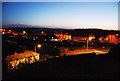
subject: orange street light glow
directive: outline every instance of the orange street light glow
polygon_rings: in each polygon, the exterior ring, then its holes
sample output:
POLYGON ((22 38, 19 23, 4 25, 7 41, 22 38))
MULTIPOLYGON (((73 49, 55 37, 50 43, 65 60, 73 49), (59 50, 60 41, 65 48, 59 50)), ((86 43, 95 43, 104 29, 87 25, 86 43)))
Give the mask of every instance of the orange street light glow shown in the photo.
POLYGON ((93 40, 91 39, 93 38, 89 37, 89 41, 93 40))
POLYGON ((40 48, 41 46, 41 44, 37 44, 39 45, 36 47, 40 48))

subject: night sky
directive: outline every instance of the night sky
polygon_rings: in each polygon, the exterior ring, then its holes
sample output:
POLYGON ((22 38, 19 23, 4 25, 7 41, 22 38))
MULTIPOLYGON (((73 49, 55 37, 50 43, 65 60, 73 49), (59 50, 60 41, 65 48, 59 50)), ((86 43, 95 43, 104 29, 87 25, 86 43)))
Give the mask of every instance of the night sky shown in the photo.
POLYGON ((118 3, 116 2, 3 2, 2 5, 2 23, 3 25, 16 24, 23 24, 37 26, 44 26, 52 28, 63 28, 67 29, 84 28, 95 28, 106 29, 110 29, 114 30, 118 29, 118 3))

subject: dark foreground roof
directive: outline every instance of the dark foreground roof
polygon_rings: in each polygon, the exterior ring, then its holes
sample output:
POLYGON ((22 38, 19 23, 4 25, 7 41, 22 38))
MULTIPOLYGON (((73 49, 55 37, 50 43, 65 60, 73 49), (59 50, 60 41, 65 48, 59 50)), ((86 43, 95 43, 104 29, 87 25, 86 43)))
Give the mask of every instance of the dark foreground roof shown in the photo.
POLYGON ((29 65, 27 65, 22 69, 15 72, 7 72, 7 70, 5 75, 5 70, 3 70, 4 72, 3 79, 119 79, 119 64, 118 60, 114 60, 117 59, 112 56, 113 53, 109 52, 109 54, 96 56, 95 56, 93 52, 91 55, 82 55, 66 56, 57 58, 49 59, 46 61, 42 63, 36 63, 29 65))

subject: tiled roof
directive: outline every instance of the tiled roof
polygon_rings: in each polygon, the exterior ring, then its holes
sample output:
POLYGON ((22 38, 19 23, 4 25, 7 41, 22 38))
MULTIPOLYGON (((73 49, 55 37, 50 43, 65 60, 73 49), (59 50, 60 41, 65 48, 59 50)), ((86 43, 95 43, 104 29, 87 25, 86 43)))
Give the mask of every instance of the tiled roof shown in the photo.
POLYGON ((35 56, 39 54, 31 51, 26 51, 23 53, 12 55, 7 56, 6 59, 7 61, 19 59, 28 57, 33 56, 35 56))

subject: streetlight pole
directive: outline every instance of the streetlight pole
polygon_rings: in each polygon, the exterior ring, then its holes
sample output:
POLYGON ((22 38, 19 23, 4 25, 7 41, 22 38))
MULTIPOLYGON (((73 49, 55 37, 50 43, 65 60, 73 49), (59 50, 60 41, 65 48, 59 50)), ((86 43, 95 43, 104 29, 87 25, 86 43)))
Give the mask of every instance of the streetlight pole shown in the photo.
POLYGON ((87 52, 88 50, 88 44, 89 42, 87 38, 87 40, 87 52))
POLYGON ((36 54, 37 48, 41 48, 41 44, 36 45, 35 43, 34 49, 36 54))
POLYGON ((36 54, 36 44, 34 47, 35 52, 36 54))

